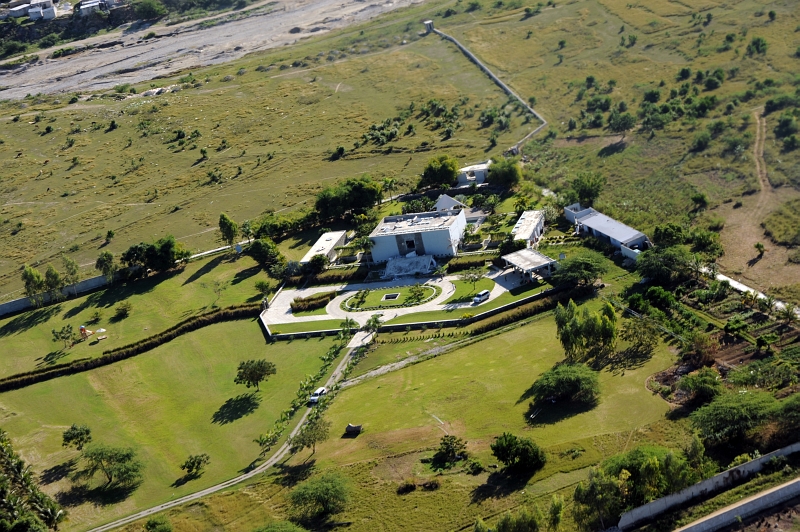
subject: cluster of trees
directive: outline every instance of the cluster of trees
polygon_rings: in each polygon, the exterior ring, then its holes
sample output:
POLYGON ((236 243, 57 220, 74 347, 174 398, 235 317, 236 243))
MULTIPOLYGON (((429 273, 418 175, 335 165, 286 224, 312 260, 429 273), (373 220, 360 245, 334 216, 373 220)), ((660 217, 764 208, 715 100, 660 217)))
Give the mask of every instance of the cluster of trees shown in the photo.
POLYGON ((145 271, 163 272, 171 269, 184 262, 191 256, 191 252, 187 249, 170 234, 150 244, 142 242, 131 246, 119 256, 121 262, 130 268, 140 267, 145 271))
POLYGON ((605 259, 600 253, 589 250, 584 250, 578 255, 563 260, 556 271, 551 277, 551 281, 555 286, 565 285, 569 286, 584 285, 589 286, 594 284, 601 276, 607 272, 607 268, 605 259))
POLYGON ((429 160, 421 176, 418 186, 420 188, 449 188, 453 186, 457 183, 457 179, 459 167, 458 162, 455 158, 446 154, 442 154, 429 160))
POLYGON ((617 317, 613 307, 607 301, 599 311, 591 311, 585 307, 580 311, 574 301, 570 300, 566 307, 559 303, 556 307, 554 315, 557 327, 557 336, 563 347, 568 361, 574 362, 609 353, 615 348, 617 337, 617 317))
POLYGON ((289 493, 288 497, 294 517, 302 521, 324 518, 344 511, 350 499, 352 489, 348 480, 338 473, 334 472, 328 472, 312 478, 302 483, 289 493))
POLYGON ((675 453, 665 448, 654 446, 644 446, 606 460, 603 464, 590 470, 589 479, 580 483, 576 488, 574 494, 576 520, 587 526, 600 525, 603 529, 618 521, 621 514, 628 510, 682 489, 716 473, 716 465, 705 456, 705 448, 697 437, 683 452, 675 453))
POLYGON ((40 490, 35 477, 30 468, 19 456, 14 450, 10 438, 4 430, 0 429, 0 501, 0 530, 18 532, 45 532, 49 529, 57 530, 58 526, 66 517, 66 512, 62 510, 58 503, 40 490))
POLYGON ((348 214, 358 215, 366 213, 381 200, 383 190, 381 184, 372 180, 368 175, 361 177, 348 179, 337 185, 325 188, 318 194, 315 203, 315 207, 320 219, 325 220, 341 218, 348 214))
POLYGON ((132 448, 116 447, 100 443, 92 443, 91 431, 88 426, 74 424, 62 434, 62 446, 67 447, 72 447, 81 452, 81 456, 84 461, 84 468, 75 475, 76 479, 80 480, 84 479, 89 480, 99 473, 105 481, 102 489, 108 489, 120 487, 129 489, 138 485, 142 479, 144 466, 138 459, 135 452, 132 448))
POLYGON ((66 255, 62 255, 62 261, 65 273, 61 273, 48 263, 44 276, 34 267, 24 264, 22 275, 22 279, 26 296, 30 299, 34 306, 41 306, 44 302, 44 298, 47 294, 51 301, 60 301, 66 297, 62 290, 65 286, 77 284, 79 277, 79 266, 75 261, 66 255))

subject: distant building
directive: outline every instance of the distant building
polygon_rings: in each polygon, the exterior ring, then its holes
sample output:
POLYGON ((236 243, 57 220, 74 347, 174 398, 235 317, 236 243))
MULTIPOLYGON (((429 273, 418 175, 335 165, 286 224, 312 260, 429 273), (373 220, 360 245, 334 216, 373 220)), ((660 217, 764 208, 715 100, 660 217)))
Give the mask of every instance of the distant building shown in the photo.
POLYGON ((345 245, 346 239, 346 231, 339 231, 335 232, 328 232, 321 235, 317 241, 299 262, 306 265, 316 255, 323 255, 327 257, 329 261, 333 262, 337 256, 336 248, 345 245))
POLYGON ((530 210, 522 213, 511 232, 515 240, 521 240, 525 241, 528 248, 536 246, 544 231, 544 223, 545 219, 543 210, 530 210))
POLYGON ((43 20, 51 20, 55 19, 57 15, 57 11, 55 7, 53 6, 49 6, 51 7, 47 7, 42 10, 42 16, 43 20))
POLYGON ((636 260, 640 252, 648 249, 653 245, 645 234, 591 208, 583 208, 577 203, 564 208, 565 218, 576 226, 577 232, 590 235, 607 242, 618 248, 625 257, 636 260))
POLYGON ((488 177, 489 166, 492 164, 492 159, 485 162, 461 168, 458 175, 458 186, 461 187, 474 185, 480 185, 486 182, 488 177))
POLYGON ((42 8, 38 6, 33 6, 35 7, 30 7, 28 11, 28 16, 30 20, 37 20, 42 18, 42 8))
POLYGON ((384 262, 396 257, 410 257, 426 255, 446 257, 455 256, 466 225, 466 218, 463 210, 452 210, 448 211, 398 215, 385 217, 369 236, 373 243, 372 257, 375 262, 384 262))
POLYGON ((100 0, 82 0, 80 3, 79 13, 82 17, 90 14, 102 8, 100 0))

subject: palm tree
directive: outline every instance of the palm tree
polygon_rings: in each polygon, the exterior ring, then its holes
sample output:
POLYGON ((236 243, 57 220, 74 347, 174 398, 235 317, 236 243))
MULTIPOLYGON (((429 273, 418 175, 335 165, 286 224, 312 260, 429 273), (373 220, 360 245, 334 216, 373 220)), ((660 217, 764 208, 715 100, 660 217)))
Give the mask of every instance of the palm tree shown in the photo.
POLYGON ((350 336, 350 331, 358 326, 357 322, 351 318, 347 317, 339 324, 342 329, 343 336, 348 337, 350 336))
POLYGON ((771 315, 775 309, 776 301, 775 297, 771 295, 767 295, 766 297, 759 299, 759 305, 762 309, 767 315, 771 315))
POLYGON ((755 292, 749 290, 742 293, 741 300, 744 305, 748 307, 752 308, 756 302, 757 298, 755 292))
POLYGON ((716 262, 712 262, 708 264, 707 269, 709 277, 713 280, 715 280, 717 276, 719 271, 719 267, 717 263, 716 262))
POLYGON ((797 307, 792 304, 787 303, 778 311, 778 319, 783 322, 785 329, 792 325, 798 322, 797 307))
POLYGON ((703 270, 704 265, 702 260, 697 254, 693 254, 689 260, 687 264, 693 275, 695 279, 699 278, 703 270))
POLYGON ((377 338, 377 334, 382 322, 381 321, 381 314, 373 314, 368 320, 364 326, 363 329, 368 332, 374 334, 377 338))
POLYGON ((392 201, 392 193, 396 188, 396 180, 392 178, 384 178, 382 185, 382 189, 389 194, 389 200, 392 201))
POLYGON ((515 212, 519 215, 527 209, 529 205, 528 199, 523 196, 519 196, 515 201, 514 206, 515 212))

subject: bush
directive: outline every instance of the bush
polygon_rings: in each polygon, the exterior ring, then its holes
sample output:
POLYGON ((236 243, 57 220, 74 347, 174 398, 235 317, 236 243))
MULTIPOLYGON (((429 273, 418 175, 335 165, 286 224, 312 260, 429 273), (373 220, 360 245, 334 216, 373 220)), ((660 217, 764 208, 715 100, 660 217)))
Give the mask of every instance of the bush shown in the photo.
POLYGON ((714 443, 727 441, 744 436, 747 432, 763 423, 772 414, 777 402, 771 394, 763 392, 749 392, 745 393, 729 393, 718 396, 709 404, 695 411, 691 416, 692 422, 699 431, 703 439, 714 443))
POLYGON ((577 403, 595 404, 599 396, 599 386, 598 373, 582 364, 567 365, 563 364, 545 372, 534 384, 531 389, 531 393, 537 403, 549 400, 564 400, 577 403))
POLYGON ((696 134, 694 138, 692 146, 692 150, 697 152, 705 150, 709 146, 711 139, 710 133, 706 131, 703 131, 696 134))
POLYGON ((127 301, 124 301, 119 303, 115 309, 115 319, 122 319, 127 318, 130 314, 133 307, 131 303, 127 301))
POLYGON ((465 466, 465 470, 472 475, 477 475, 484 471, 484 467, 480 460, 474 458, 470 458, 467 462, 465 466))
POLYGON ((504 433, 496 438, 495 442, 490 445, 493 455, 509 469, 516 469, 527 472, 533 472, 543 467, 546 462, 546 455, 531 439, 523 437, 518 437, 509 433, 504 433))
POLYGON ((144 20, 154 19, 165 15, 167 11, 163 4, 157 0, 138 0, 134 5, 134 12, 137 17, 144 20))
POLYGON ((345 478, 337 473, 326 473, 306 481, 289 493, 288 498, 294 512, 302 518, 311 519, 343 512, 349 499, 350 488, 345 478))

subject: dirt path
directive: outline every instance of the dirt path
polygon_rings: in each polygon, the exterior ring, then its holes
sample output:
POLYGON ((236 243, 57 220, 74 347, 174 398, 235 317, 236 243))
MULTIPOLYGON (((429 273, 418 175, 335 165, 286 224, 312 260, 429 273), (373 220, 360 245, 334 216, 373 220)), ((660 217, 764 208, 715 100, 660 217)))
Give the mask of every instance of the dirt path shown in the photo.
POLYGON ((797 191, 790 187, 773 188, 769 180, 764 151, 767 133, 767 120, 762 114, 764 108, 757 108, 752 110, 756 123, 756 134, 752 152, 754 169, 760 190, 755 194, 742 197, 740 201, 721 205, 715 210, 727 220, 720 237, 726 254, 718 260, 721 272, 738 281, 764 292, 774 286, 788 285, 797 282, 800 277, 800 265, 789 263, 787 248, 771 244, 761 224, 768 215, 786 201, 800 195, 797 191), (757 242, 763 242, 767 247, 767 252, 760 258, 754 247, 757 242))

